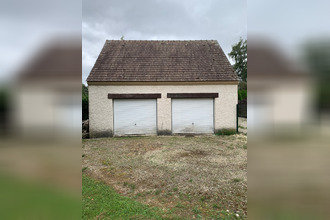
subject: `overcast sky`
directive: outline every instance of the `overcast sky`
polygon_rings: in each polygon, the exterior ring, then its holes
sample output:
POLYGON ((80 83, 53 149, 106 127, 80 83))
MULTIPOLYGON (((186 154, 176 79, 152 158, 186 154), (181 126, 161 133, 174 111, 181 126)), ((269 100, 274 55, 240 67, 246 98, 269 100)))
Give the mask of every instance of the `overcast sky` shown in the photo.
POLYGON ((60 38, 65 39, 75 37, 80 39, 81 31, 81 10, 82 4, 80 0, 58 0, 54 1, 50 0, 13 0, 9 1, 0 1, 0 84, 9 80, 19 71, 25 68, 25 64, 34 58, 35 53, 48 43, 60 38))
POLYGON ((254 36, 263 37, 272 42, 275 42, 277 47, 284 50, 285 53, 296 57, 301 53, 301 46, 307 42, 314 39, 318 40, 326 38, 330 39, 330 0, 289 0, 266 1, 264 0, 249 0, 247 5, 248 15, 248 37, 250 41, 252 36, 254 36))
POLYGON ((240 37, 246 40, 247 30, 247 11, 246 0, 137 0, 101 0, 95 1, 83 0, 82 28, 82 43, 83 47, 82 58, 82 81, 86 84, 86 79, 98 56, 106 40, 119 40, 123 35, 125 40, 206 40, 213 39, 218 41, 226 55, 231 51, 231 46, 239 41, 240 37))
POLYGON ((263 36, 277 43, 288 52, 296 51, 295 47, 311 38, 318 38, 322 37, 330 39, 330 15, 329 11, 330 5, 330 0, 295 0, 291 1, 283 0, 274 1, 250 0, 247 5, 246 0, 98 0, 94 1, 90 0, 59 0, 55 1, 47 0, 12 0, 10 1, 0 1, 0 82, 11 75, 14 70, 24 67, 24 60, 28 60, 43 42, 63 34, 75 34, 79 35, 82 29, 83 50, 82 57, 82 79, 84 83, 106 39, 119 39, 123 34, 127 40, 187 40, 214 39, 218 41, 227 55, 230 51, 232 45, 238 41, 240 37, 246 38, 248 23, 249 40, 252 35, 263 36))

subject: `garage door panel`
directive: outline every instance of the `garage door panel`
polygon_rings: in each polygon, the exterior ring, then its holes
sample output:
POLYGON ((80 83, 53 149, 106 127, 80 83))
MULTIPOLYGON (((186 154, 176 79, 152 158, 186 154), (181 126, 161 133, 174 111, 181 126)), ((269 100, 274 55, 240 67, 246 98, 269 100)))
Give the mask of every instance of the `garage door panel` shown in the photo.
POLYGON ((114 129, 115 135, 138 134, 156 134, 156 99, 114 99, 114 129))
POLYGON ((203 98, 205 99, 172 99, 172 113, 173 133, 213 133, 214 129, 213 128, 213 99, 209 99, 203 98))

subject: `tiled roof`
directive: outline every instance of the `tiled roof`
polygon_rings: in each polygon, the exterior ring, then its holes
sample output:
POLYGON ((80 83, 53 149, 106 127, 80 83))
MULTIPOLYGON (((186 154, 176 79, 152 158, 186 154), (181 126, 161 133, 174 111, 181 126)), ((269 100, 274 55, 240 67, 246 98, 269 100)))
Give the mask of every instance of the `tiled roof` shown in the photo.
POLYGON ((175 41, 142 41, 138 40, 134 41, 126 40, 107 40, 86 82, 185 82, 190 81, 194 82, 213 81, 237 81, 238 79, 231 65, 217 41, 213 40, 175 41))
POLYGON ((276 47, 270 43, 267 44, 258 42, 250 41, 248 47, 249 58, 248 65, 249 79, 292 79, 303 78, 307 77, 305 70, 299 69, 295 62, 287 57, 286 54, 281 51, 276 47))
POLYGON ((82 69, 81 62, 81 44, 74 42, 69 42, 66 44, 58 44, 56 42, 46 46, 41 50, 36 55, 23 69, 19 71, 19 79, 23 81, 33 80, 55 79, 64 80, 77 80, 81 79, 81 73, 82 69))

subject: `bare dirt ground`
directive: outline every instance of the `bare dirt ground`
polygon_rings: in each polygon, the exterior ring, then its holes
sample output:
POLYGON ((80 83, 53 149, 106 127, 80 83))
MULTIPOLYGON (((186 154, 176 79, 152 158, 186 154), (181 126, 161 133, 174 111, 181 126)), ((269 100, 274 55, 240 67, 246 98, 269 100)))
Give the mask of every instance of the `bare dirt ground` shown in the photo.
POLYGON ((83 153, 82 158, 83 169, 89 176, 102 181, 112 186, 121 194, 135 199, 142 203, 163 208, 163 210, 170 210, 174 213, 185 218, 192 218, 197 215, 208 217, 216 216, 220 211, 227 210, 239 213, 242 217, 247 215, 247 136, 242 134, 227 136, 206 136, 186 137, 182 136, 134 137, 125 137, 98 139, 83 140, 83 153))

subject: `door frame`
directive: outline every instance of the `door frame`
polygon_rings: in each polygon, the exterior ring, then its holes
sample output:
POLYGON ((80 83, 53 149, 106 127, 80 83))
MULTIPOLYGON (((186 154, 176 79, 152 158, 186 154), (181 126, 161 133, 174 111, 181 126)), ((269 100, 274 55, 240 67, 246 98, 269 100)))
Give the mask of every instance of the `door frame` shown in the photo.
MULTIPOLYGON (((178 135, 183 134, 183 135, 186 133, 174 133, 173 126, 173 102, 172 100, 175 99, 189 99, 193 100, 197 98, 200 99, 205 99, 212 98, 212 116, 213 116, 212 120, 213 124, 212 123, 213 130, 212 128, 213 132, 214 135, 215 131, 215 98, 213 97, 193 97, 185 98, 187 97, 181 98, 182 97, 178 98, 171 98, 171 129, 172 134, 180 134, 178 135)), ((209 134, 207 133, 195 133, 198 134, 209 134)), ((216 93, 211 93, 214 94, 216 93)))

